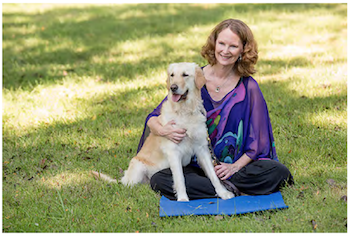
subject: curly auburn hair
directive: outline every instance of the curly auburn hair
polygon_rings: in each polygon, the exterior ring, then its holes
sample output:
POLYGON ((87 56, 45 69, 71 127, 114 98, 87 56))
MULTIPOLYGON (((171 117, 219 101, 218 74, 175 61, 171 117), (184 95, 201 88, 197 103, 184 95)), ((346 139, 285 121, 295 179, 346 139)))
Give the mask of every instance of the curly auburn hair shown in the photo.
POLYGON ((211 66, 217 63, 217 60, 215 56, 215 49, 216 41, 220 32, 227 28, 228 28, 239 37, 243 45, 243 50, 241 60, 237 60, 234 66, 234 70, 241 76, 249 76, 255 73, 256 71, 254 67, 257 62, 258 58, 258 48, 252 32, 248 26, 243 22, 239 20, 235 19, 227 19, 218 24, 213 30, 209 36, 205 45, 202 47, 201 54, 208 62, 211 66))

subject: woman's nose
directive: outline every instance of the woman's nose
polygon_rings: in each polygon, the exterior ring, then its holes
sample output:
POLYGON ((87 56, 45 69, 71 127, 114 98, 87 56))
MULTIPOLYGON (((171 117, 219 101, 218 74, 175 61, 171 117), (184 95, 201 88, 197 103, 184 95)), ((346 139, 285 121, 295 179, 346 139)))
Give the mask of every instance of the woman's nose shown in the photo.
POLYGON ((228 53, 229 51, 229 47, 227 46, 225 46, 223 50, 224 53, 228 53))

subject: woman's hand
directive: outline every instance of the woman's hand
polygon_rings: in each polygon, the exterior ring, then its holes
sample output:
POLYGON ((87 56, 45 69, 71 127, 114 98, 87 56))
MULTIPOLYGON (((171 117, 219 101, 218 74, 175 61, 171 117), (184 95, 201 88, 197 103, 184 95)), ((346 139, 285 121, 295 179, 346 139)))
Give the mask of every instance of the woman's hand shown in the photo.
POLYGON ((221 180, 225 180, 227 179, 237 172, 242 168, 251 162, 252 162, 252 159, 245 154, 243 154, 235 163, 231 164, 220 162, 220 165, 216 165, 214 168, 216 174, 221 180))
POLYGON ((162 128, 159 132, 160 136, 161 136, 165 137, 173 142, 178 144, 179 143, 183 140, 184 137, 186 137, 186 129, 179 128, 175 128, 174 125, 176 124, 175 121, 171 121, 162 127, 162 128))
POLYGON ((160 122, 159 123, 158 117, 151 117, 148 122, 147 124, 153 134, 156 135, 160 136, 165 137, 175 143, 180 143, 186 135, 186 129, 176 128, 174 126, 176 123, 173 121, 168 122, 167 124, 163 126, 160 122))
POLYGON ((214 168, 215 172, 219 179, 224 180, 228 179, 230 177, 241 169, 241 168, 234 163, 235 164, 230 164, 221 162, 220 165, 216 165, 214 168))

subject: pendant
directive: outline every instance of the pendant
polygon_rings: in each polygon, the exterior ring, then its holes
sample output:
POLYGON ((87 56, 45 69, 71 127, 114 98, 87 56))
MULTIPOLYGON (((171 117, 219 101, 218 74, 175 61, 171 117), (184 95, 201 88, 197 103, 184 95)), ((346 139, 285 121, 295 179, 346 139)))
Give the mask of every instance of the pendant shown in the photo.
POLYGON ((215 92, 219 93, 218 92, 220 91, 220 87, 216 87, 215 92))

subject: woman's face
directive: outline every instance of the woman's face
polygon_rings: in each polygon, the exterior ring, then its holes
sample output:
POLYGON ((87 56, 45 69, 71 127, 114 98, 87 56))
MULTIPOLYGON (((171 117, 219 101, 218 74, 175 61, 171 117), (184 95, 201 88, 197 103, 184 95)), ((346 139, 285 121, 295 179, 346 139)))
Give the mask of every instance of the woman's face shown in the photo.
POLYGON ((237 34, 233 33, 229 28, 227 28, 220 32, 216 41, 215 48, 215 56, 217 60, 217 64, 218 63, 224 66, 233 65, 234 65, 237 60, 243 51, 243 45, 240 39, 237 34))

